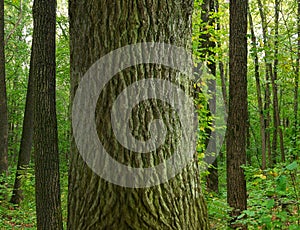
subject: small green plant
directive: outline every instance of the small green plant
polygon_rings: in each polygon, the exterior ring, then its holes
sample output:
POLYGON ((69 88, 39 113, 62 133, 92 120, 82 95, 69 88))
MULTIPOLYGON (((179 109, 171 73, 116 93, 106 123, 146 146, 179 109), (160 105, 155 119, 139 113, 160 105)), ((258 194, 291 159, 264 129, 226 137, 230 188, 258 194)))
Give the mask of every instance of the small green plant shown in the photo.
POLYGON ((249 229, 258 229, 273 230, 286 229, 291 230, 300 228, 299 219, 299 183, 297 180, 297 176, 299 177, 298 163, 295 161, 288 165, 282 164, 278 164, 275 168, 266 170, 263 171, 250 166, 244 167, 248 184, 249 197, 248 200, 248 209, 244 211, 238 218, 237 223, 242 223, 247 225, 249 229))
POLYGON ((228 223, 230 219, 229 213, 231 209, 228 205, 226 201, 226 195, 225 193, 221 194, 216 194, 212 192, 208 193, 206 193, 205 196, 207 204, 209 218, 210 224, 211 229, 228 229, 228 223))

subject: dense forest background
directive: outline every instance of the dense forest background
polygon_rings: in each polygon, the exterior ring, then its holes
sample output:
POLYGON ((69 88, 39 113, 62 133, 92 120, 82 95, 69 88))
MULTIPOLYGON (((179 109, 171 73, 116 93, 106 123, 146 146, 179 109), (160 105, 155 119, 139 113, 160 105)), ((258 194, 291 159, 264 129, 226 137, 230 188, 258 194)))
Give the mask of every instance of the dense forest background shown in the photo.
MULTIPOLYGON (((244 117, 246 138, 245 143, 245 162, 241 161, 242 174, 246 182, 246 197, 235 198, 230 195, 232 188, 242 194, 240 175, 234 172, 226 151, 235 140, 226 133, 227 141, 221 142, 222 138, 214 135, 216 129, 225 130, 225 126, 219 127, 215 126, 224 116, 211 116, 213 108, 207 106, 219 100, 219 95, 223 98, 226 113, 230 113, 230 89, 237 91, 241 88, 230 88, 230 57, 229 52, 230 30, 230 2, 223 0, 195 0, 192 22, 192 45, 195 68, 201 68, 202 76, 193 83, 195 98, 195 104, 199 117, 199 138, 197 144, 197 152, 200 166, 204 163, 206 144, 209 137, 214 138, 222 147, 219 152, 216 145, 213 150, 217 159, 208 169, 201 171, 201 184, 207 206, 210 229, 242 228, 255 229, 284 229, 295 230, 300 228, 300 173, 299 160, 300 150, 299 97, 300 45, 300 1, 262 0, 251 0, 248 5, 247 40, 247 113, 244 117), (243 209, 243 201, 232 202, 229 198, 247 200, 247 208, 243 209), (216 88, 221 92, 217 97, 212 93, 216 88)), ((28 0, 4 1, 4 24, 5 68, 8 116, 8 154, 7 167, 0 164, 2 176, 0 186, 0 229, 37 229, 35 194, 35 156, 20 158, 21 151, 31 151, 31 143, 25 140, 21 146, 24 133, 31 130, 32 123, 25 123, 25 104, 28 117, 33 117, 33 100, 30 96, 30 73, 33 31, 33 2, 28 0), (16 178, 21 180, 16 186, 16 178)), ((60 163, 60 181, 62 220, 65 229, 68 219, 68 179, 71 153, 70 90, 70 45, 69 23, 67 1, 57 0, 56 25, 56 107, 59 157, 60 163)), ((243 159, 242 150, 240 155, 235 155, 239 159, 243 159)), ((239 25, 243 20, 235 22, 239 25)), ((29 134, 32 140, 33 133, 29 134)))

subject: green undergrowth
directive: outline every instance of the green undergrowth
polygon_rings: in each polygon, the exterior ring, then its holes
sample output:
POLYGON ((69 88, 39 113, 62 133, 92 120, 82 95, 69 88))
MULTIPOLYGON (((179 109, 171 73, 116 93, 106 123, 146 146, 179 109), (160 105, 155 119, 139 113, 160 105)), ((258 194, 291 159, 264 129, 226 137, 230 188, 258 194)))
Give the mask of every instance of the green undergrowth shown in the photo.
MULTIPOLYGON (((248 230, 255 230, 259 229, 266 230, 300 230, 300 224, 299 200, 300 190, 300 173, 299 162, 295 161, 291 163, 281 164, 277 164, 274 168, 265 170, 264 171, 251 166, 244 166, 247 181, 248 201, 248 209, 241 214, 236 222, 247 225, 248 230)), ((220 193, 218 194, 205 192, 205 196, 207 203, 211 229, 229 229, 228 224, 230 220, 228 213, 230 209, 226 203, 225 175, 223 172, 225 166, 221 166, 219 170, 221 173, 219 180, 220 193)))
MULTIPOLYGON (((16 168, 11 168, 7 176, 2 178, 2 180, 5 179, 5 183, 1 185, 0 190, 5 192, 0 195, 0 230, 13 229, 36 229, 36 217, 35 194, 35 180, 33 166, 31 165, 27 171, 27 174, 23 176, 23 193, 24 199, 19 206, 11 204, 9 201, 11 197, 15 176, 16 168)), ((61 193, 64 227, 66 230, 67 213, 67 191, 68 177, 67 168, 64 164, 60 169, 61 177, 61 181, 60 179, 62 195, 61 193)))
MULTIPOLYGON (((299 162, 295 162, 284 164, 277 164, 274 168, 263 171, 255 167, 249 166, 244 167, 246 175, 248 196, 248 210, 244 211, 238 218, 237 222, 247 225, 249 230, 254 230, 258 229, 267 230, 296 230, 300 229, 299 195, 300 185, 300 173, 299 162)), ((35 197, 34 184, 34 173, 32 165, 28 170, 28 173, 24 177, 23 192, 25 199, 18 207, 13 205, 8 202, 11 195, 15 172, 15 169, 11 169, 6 177, 6 183, 1 185, 0 191, 6 191, 0 195, 0 230, 5 229, 36 229, 35 197)), ((229 229, 228 224, 230 220, 229 213, 231 209, 227 204, 226 199, 226 187, 225 166, 221 163, 219 167, 219 194, 205 191, 205 181, 203 181, 203 191, 207 203, 210 227, 217 230, 229 229)), ((67 214, 67 166, 62 164, 61 170, 62 206, 63 212, 64 228, 66 228, 67 214)))

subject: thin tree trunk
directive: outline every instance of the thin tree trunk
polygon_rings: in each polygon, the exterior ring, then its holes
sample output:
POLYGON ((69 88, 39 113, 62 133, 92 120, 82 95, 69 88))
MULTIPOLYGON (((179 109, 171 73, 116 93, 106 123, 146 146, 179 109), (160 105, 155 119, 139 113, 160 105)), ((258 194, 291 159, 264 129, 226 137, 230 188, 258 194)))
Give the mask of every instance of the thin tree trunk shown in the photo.
POLYGON ((4 0, 0 0, 0 175, 7 173, 8 167, 8 119, 7 100, 6 90, 5 67, 5 61, 4 38, 4 0))
POLYGON ((10 202, 14 204, 19 204, 23 200, 22 189, 21 191, 22 183, 22 179, 23 181, 22 175, 25 175, 27 167, 29 166, 32 146, 33 136, 34 105, 33 90, 33 78, 32 74, 33 62, 32 63, 33 57, 33 52, 31 52, 30 66, 27 91, 25 109, 23 124, 22 135, 19 153, 17 169, 14 186, 12 196, 10 202))
POLYGON ((278 40, 279 12, 279 0, 275 0, 275 31, 274 52, 274 72, 273 72, 271 80, 273 93, 273 103, 274 123, 273 144, 273 152, 276 153, 277 149, 277 138, 278 138, 277 134, 279 133, 280 146, 281 158, 282 162, 285 162, 285 157, 283 139, 283 134, 281 126, 280 114, 278 102, 278 91, 277 78, 278 61, 279 63, 278 56, 278 40))
MULTIPOLYGON (((210 39, 212 35, 209 32, 205 33, 205 29, 201 31, 202 34, 200 43, 201 53, 203 55, 202 59, 208 61, 208 67, 212 75, 216 78, 216 70, 215 53, 211 50, 216 47, 215 41, 214 43, 210 39)), ((215 20, 210 17, 211 13, 215 13, 215 0, 205 0, 202 5, 201 19, 204 24, 204 28, 208 26, 214 26, 215 20)), ((209 174, 207 177, 207 189, 211 191, 218 193, 219 192, 218 185, 218 164, 216 158, 212 165, 213 166, 208 168, 209 174)), ((209 90, 212 95, 208 102, 209 104, 209 110, 212 117, 216 112, 216 80, 212 78, 208 83, 209 90)), ((207 149, 206 153, 210 155, 210 154, 215 155, 217 150, 216 139, 216 132, 213 130, 210 135, 211 142, 210 149, 207 149)), ((214 129, 215 125, 215 118, 213 116, 211 125, 214 129)))
POLYGON ((226 113, 228 113, 228 109, 227 94, 227 89, 224 71, 224 64, 221 60, 219 63, 220 78, 221 80, 222 94, 226 113))
POLYGON ((249 10, 249 21, 251 32, 252 45, 254 50, 254 58, 255 74, 256 84, 257 96, 259 113, 260 123, 261 144, 262 167, 263 170, 266 169, 266 138, 265 121, 262 97, 260 80, 259 69, 259 61, 257 53, 256 38, 255 34, 254 29, 251 12, 249 10))
POLYGON ((297 145, 299 139, 298 116, 298 103, 299 105, 298 98, 299 87, 300 59, 300 0, 298 0, 297 3, 297 36, 297 59, 295 76, 295 80, 294 97, 294 134, 293 147, 295 152, 296 152, 293 157, 294 159, 298 159, 299 157, 299 152, 300 152, 297 145))
POLYGON ((55 56, 56 16, 56 0, 35 0, 33 6, 33 16, 34 22, 32 54, 33 58, 34 98, 34 146, 35 168, 36 192, 36 203, 37 229, 43 230, 47 229, 63 229, 60 195, 59 162, 57 124, 55 94, 55 84, 56 69, 55 56))
MULTIPOLYGON (((233 208, 231 215, 234 221, 247 207, 246 182, 244 172, 241 166, 246 164, 246 143, 247 121, 248 114, 247 95, 247 18, 248 0, 243 1, 230 1, 230 31, 229 54, 230 81, 229 86, 229 107, 226 144, 227 148, 227 198, 228 204, 233 208)), ((230 225, 234 228, 240 227, 246 230, 246 226, 242 225, 243 226, 230 225)))
POLYGON ((267 30, 266 32, 267 26, 265 16, 262 3, 261 0, 257 0, 261 19, 261 22, 263 34, 263 42, 266 49, 264 49, 265 74, 266 81, 265 92, 265 102, 264 109, 266 112, 265 120, 266 140, 266 145, 268 153, 268 159, 270 168, 273 164, 276 164, 276 154, 272 151, 271 144, 271 140, 270 133, 269 129, 271 121, 270 112, 271 99, 270 88, 270 78, 272 79, 273 70, 272 69, 272 65, 268 60, 269 54, 266 50, 269 46, 267 36, 267 30))

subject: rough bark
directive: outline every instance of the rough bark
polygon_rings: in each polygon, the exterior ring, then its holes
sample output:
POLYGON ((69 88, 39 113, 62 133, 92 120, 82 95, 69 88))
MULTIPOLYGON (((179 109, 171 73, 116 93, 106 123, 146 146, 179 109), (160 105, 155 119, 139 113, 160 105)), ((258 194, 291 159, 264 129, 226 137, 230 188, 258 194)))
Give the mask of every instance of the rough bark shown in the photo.
POLYGON ((33 68, 34 90, 34 154, 35 164, 36 196, 37 229, 62 229, 62 219, 60 195, 59 167, 58 141, 56 111, 55 92, 55 78, 56 74, 55 51, 56 21, 56 0, 35 0, 33 6, 34 31, 33 32, 33 68))
POLYGON ((31 51, 30 67, 28 81, 26 100, 24 117, 23 122, 22 134, 19 153, 17 168, 14 185, 13 192, 10 202, 14 204, 19 204, 23 200, 22 189, 21 190, 22 184, 22 180, 23 180, 22 176, 26 174, 26 169, 28 168, 30 161, 33 138, 34 105, 33 90, 33 78, 32 74, 33 54, 31 51))
POLYGON ((4 1, 2 0, 0 2, 0 175, 7 172, 8 166, 8 158, 7 160, 8 152, 8 116, 7 103, 6 86, 5 71, 5 67, 4 34, 4 1))
MULTIPOLYGON (((246 164, 246 143, 247 121, 248 114, 247 99, 247 28, 247 14, 248 0, 242 0, 240 1, 230 1, 230 31, 229 54, 230 81, 229 84, 229 107, 227 131, 227 138, 226 142, 227 148, 227 199, 228 203, 233 209, 231 216, 235 219, 241 212, 247 208, 246 183, 244 172, 241 166, 246 164)), ((231 226, 235 228, 238 227, 246 228, 245 226, 231 226)))
MULTIPOLYGON (((70 161, 68 209, 68 229, 156 229, 208 229, 206 208, 201 192, 197 170, 196 162, 193 162, 178 175, 166 183, 148 188, 125 188, 108 182, 96 175, 86 164, 82 159, 73 140, 70 161)), ((101 57, 117 48, 130 44, 144 41, 151 42, 166 42, 190 49, 191 35, 191 16, 193 8, 193 1, 175 1, 157 0, 151 1, 139 0, 135 1, 123 0, 112 3, 103 0, 97 1, 69 0, 71 56, 71 97, 73 98, 80 80, 91 65, 101 57)), ((154 118, 164 117, 165 125, 174 130, 168 137, 165 144, 152 156, 145 154, 153 160, 147 162, 147 158, 124 148, 115 139, 111 130, 110 113, 113 102, 123 89, 137 80, 151 77, 174 80, 175 73, 168 68, 157 65, 142 64, 123 71, 113 78, 101 92, 96 109, 96 120, 98 135, 104 146, 111 156, 124 164, 134 165, 134 167, 146 165, 150 167, 161 158, 164 159, 172 154, 171 146, 176 144, 177 138, 178 124, 170 122, 165 115, 170 114, 170 110, 155 100, 146 101, 138 105, 132 117, 132 126, 136 132, 146 139, 147 133, 146 126, 154 118)), ((187 77, 183 84, 186 89, 188 83, 187 77)))
POLYGON ((254 58, 255 72, 256 88, 258 105, 260 122, 261 145, 262 166, 262 170, 266 169, 266 139, 265 120, 263 107, 263 103, 261 89, 260 77, 259 68, 259 61, 257 52, 256 39, 252 18, 250 11, 249 12, 249 21, 251 32, 251 36, 252 44, 254 51, 254 58))

